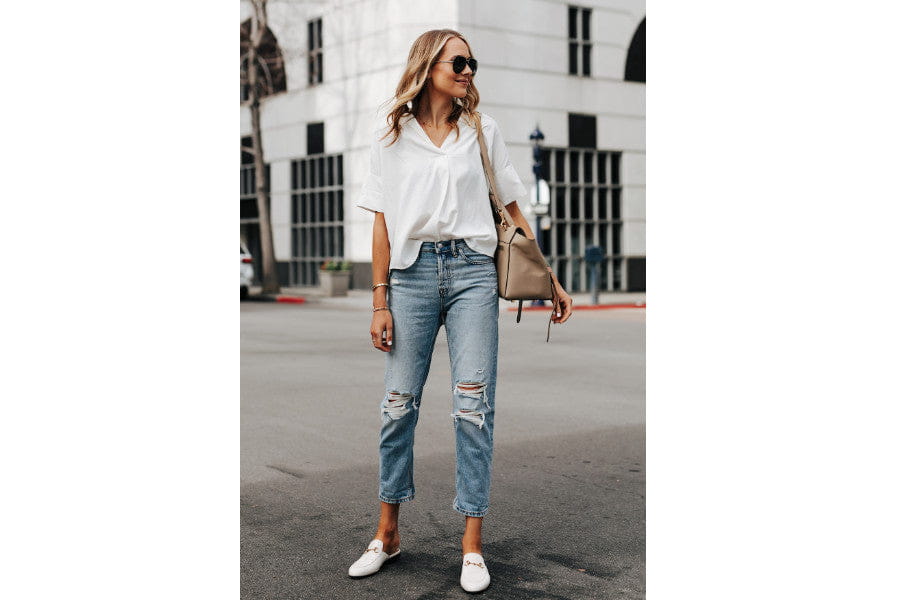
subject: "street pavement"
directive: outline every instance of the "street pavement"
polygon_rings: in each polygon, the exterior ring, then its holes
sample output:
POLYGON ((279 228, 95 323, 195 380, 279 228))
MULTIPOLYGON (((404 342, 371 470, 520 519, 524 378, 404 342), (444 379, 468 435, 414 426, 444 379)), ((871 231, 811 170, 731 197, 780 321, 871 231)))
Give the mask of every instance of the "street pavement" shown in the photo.
MULTIPOLYGON (((373 536, 380 506, 377 499, 379 407, 383 392, 384 354, 372 349, 368 331, 371 314, 367 294, 353 294, 345 299, 318 299, 302 304, 241 302, 241 598, 246 599, 436 599, 469 597, 458 585, 464 517, 452 510, 455 464, 448 350, 443 331, 438 337, 431 372, 423 395, 415 445, 415 500, 401 505, 401 554, 378 573, 363 579, 350 579, 345 572, 373 536)), ((577 311, 566 325, 553 325, 550 344, 545 343, 547 312, 525 312, 517 325, 514 313, 501 310, 493 479, 490 510, 484 522, 484 555, 492 577, 492 585, 478 596, 502 599, 629 599, 645 597, 644 308, 577 311)))

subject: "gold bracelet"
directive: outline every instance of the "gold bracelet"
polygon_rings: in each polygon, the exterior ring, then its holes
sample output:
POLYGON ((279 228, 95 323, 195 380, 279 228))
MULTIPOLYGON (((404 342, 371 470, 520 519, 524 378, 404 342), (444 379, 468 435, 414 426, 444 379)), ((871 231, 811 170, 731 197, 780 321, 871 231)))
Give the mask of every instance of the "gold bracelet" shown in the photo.
POLYGON ((384 286, 385 287, 389 287, 391 286, 387 283, 377 283, 372 286, 372 291, 374 291, 377 289, 376 288, 384 286))
POLYGON ((382 310, 390 310, 390 308, 386 306, 382 307, 377 307, 373 308, 373 312, 374 312, 382 310))

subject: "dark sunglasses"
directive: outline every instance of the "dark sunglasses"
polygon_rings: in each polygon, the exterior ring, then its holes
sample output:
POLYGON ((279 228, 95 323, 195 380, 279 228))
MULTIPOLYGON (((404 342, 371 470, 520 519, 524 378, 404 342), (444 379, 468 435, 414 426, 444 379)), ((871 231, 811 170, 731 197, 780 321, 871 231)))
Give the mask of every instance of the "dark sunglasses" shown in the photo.
POLYGON ((468 58, 458 55, 451 60, 441 61, 436 61, 436 63, 451 63, 453 64, 452 68, 455 74, 460 74, 464 70, 467 63, 473 74, 477 71, 478 61, 473 58, 468 58))

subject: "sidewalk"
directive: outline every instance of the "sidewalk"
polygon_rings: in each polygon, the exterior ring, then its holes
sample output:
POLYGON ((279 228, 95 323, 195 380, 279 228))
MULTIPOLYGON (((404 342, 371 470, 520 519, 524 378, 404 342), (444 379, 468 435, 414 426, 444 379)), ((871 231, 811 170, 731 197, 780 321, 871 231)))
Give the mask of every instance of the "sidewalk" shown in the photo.
MULTIPOLYGON (((349 290, 347 297, 325 297, 319 287, 282 287, 279 295, 262 295, 260 286, 250 287, 249 301, 277 302, 324 305, 338 307, 371 310, 372 294, 370 290, 349 290)), ((572 294, 574 309, 637 308, 646 308, 646 292, 600 292, 598 306, 591 305, 591 293, 580 293, 572 294)), ((501 301, 501 309, 515 310, 519 303, 510 301, 501 301)), ((532 310, 547 310, 549 304, 544 307, 531 307, 528 301, 523 306, 523 311, 532 310)))

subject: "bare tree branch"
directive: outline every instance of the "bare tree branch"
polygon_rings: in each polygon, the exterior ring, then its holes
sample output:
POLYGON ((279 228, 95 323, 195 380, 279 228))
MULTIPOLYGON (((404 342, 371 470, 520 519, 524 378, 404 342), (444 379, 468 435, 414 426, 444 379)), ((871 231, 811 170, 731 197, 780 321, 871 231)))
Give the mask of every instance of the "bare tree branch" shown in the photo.
POLYGON ((260 91, 258 83, 260 69, 259 50, 267 27, 266 0, 252 0, 253 10, 247 55, 247 68, 249 95, 249 105, 251 116, 253 157, 256 183, 256 196, 258 209, 262 256, 262 281, 264 293, 280 293, 275 256, 269 204, 269 184, 263 154, 260 115, 260 91))
POLYGON ((266 0, 251 0, 254 9, 255 17, 255 30, 251 30, 251 36, 250 40, 252 45, 258 50, 261 45, 263 34, 268 26, 267 8, 267 4, 266 0))

